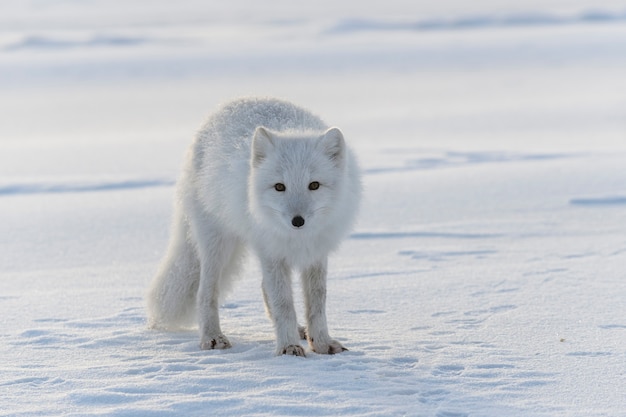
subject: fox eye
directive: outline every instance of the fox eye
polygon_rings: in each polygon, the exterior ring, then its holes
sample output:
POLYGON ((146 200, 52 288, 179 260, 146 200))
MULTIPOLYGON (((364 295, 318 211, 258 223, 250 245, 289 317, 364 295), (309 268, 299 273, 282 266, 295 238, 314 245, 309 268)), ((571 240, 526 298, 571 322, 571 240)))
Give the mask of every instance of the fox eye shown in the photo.
POLYGON ((281 183, 276 183, 274 186, 275 190, 280 192, 284 192, 286 189, 285 185, 281 183))
POLYGON ((319 189, 320 185, 320 183, 316 181, 314 181, 310 183, 308 187, 310 191, 311 190, 315 190, 319 189))

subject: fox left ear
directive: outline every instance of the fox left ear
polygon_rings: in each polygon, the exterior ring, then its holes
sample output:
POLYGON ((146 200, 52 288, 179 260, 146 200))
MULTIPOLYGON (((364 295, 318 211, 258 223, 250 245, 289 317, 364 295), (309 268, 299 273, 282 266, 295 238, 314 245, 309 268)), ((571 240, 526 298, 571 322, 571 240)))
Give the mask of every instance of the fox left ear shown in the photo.
POLYGON ((327 156, 338 166, 342 166, 344 161, 345 153, 345 143, 344 138, 342 133, 339 129, 335 127, 330 127, 320 139, 322 145, 327 156))
POLYGON ((266 158, 269 151, 274 145, 274 141, 272 135, 266 128, 260 126, 255 129, 252 141, 252 163, 255 167, 260 165, 262 161, 266 158))

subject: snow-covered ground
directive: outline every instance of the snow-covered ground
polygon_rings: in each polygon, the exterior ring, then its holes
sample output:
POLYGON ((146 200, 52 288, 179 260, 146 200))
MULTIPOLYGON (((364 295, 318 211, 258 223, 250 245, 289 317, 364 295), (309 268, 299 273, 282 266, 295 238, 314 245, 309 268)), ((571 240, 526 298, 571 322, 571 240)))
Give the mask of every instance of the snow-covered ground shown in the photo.
POLYGON ((0 2, 0 416, 311 415, 396 416, 617 416, 626 413, 626 16, 624 2, 580 0, 405 2, 318 1, 303 5, 296 2, 203 1, 19 1, 0 2), (249 94, 280 96, 312 109, 330 123, 340 126, 361 158, 366 196, 356 230, 331 260, 328 313, 331 332, 351 350, 336 356, 273 357, 274 335, 262 305, 258 265, 252 258, 239 284, 222 305, 223 329, 235 346, 227 351, 199 351, 197 332, 165 333, 146 329, 143 295, 167 244, 174 183, 187 145, 208 112, 227 99, 249 94))

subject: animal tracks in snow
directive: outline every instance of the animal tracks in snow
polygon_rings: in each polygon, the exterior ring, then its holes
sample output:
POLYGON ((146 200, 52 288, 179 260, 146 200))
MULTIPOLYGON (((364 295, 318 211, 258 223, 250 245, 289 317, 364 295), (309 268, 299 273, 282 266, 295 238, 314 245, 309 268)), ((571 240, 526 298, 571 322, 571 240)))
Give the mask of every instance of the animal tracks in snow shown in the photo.
MULTIPOLYGON (((351 350, 331 357, 308 352, 308 358, 274 357, 271 335, 266 340, 233 334, 234 347, 226 351, 199 351, 196 331, 166 333, 146 329, 143 309, 138 299, 127 299, 128 307, 110 316, 68 320, 53 317, 33 320, 33 327, 10 337, 14 348, 46 350, 46 361, 11 368, 0 384, 19 390, 39 389, 42 399, 76 410, 97 409, 110 415, 141 415, 156 408, 169 409, 182 401, 187 408, 225 407, 243 414, 262 405, 268 413, 280 414, 286 412, 276 398, 289 397, 290 401, 319 397, 319 402, 347 395, 358 397, 362 410, 355 410, 353 405, 334 404, 333 413, 357 413, 376 409, 376 399, 382 396, 404 398, 438 410, 439 415, 455 415, 455 408, 448 406, 458 400, 471 401, 476 397, 489 398, 493 389, 497 393, 511 392, 540 382, 537 378, 518 375, 518 367, 509 362, 476 363, 472 356, 506 359, 506 354, 483 342, 459 340, 459 333, 464 331, 463 319, 484 320, 491 315, 500 314, 513 307, 504 305, 464 312, 450 310, 432 314, 433 320, 442 322, 441 328, 418 326, 408 330, 415 334, 414 343, 396 345, 391 339, 363 340, 346 328, 340 333, 348 333, 351 350), (471 395, 459 389, 459 379, 476 388, 471 395), (308 378, 293 378, 295 370, 308 378), (269 395, 273 398, 271 405, 262 399, 269 395), (72 352, 70 364, 65 352, 72 352)), ((247 300, 227 303, 227 320, 261 320, 239 315, 238 308, 248 306, 247 300)), ((388 318, 389 311, 375 309, 348 310, 352 316, 388 318)), ((546 382, 550 379, 542 375, 539 380, 546 382)))

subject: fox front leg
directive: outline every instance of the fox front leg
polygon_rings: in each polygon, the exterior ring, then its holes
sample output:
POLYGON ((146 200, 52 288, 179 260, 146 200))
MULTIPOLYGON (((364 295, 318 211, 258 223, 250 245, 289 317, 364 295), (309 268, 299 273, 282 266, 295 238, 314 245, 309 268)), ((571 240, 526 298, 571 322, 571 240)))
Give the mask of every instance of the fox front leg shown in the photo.
POLYGON ((317 353, 324 354, 333 354, 340 353, 347 350, 342 344, 337 341, 330 338, 328 331, 326 316, 326 289, 327 267, 327 259, 324 260, 305 269, 302 273, 302 286, 304 291, 305 311, 307 323, 306 336, 312 350, 317 353))
POLYGON ((267 311, 274 324, 277 343, 276 355, 285 355, 306 356, 304 350, 299 342, 300 338, 293 298, 291 279, 291 272, 287 265, 282 261, 262 260, 263 278, 263 293, 267 311))
POLYGON ((223 349, 231 348, 231 344, 221 331, 218 311, 219 297, 217 289, 217 279, 215 272, 211 272, 202 270, 198 294, 198 310, 201 339, 200 347, 202 350, 223 349))

